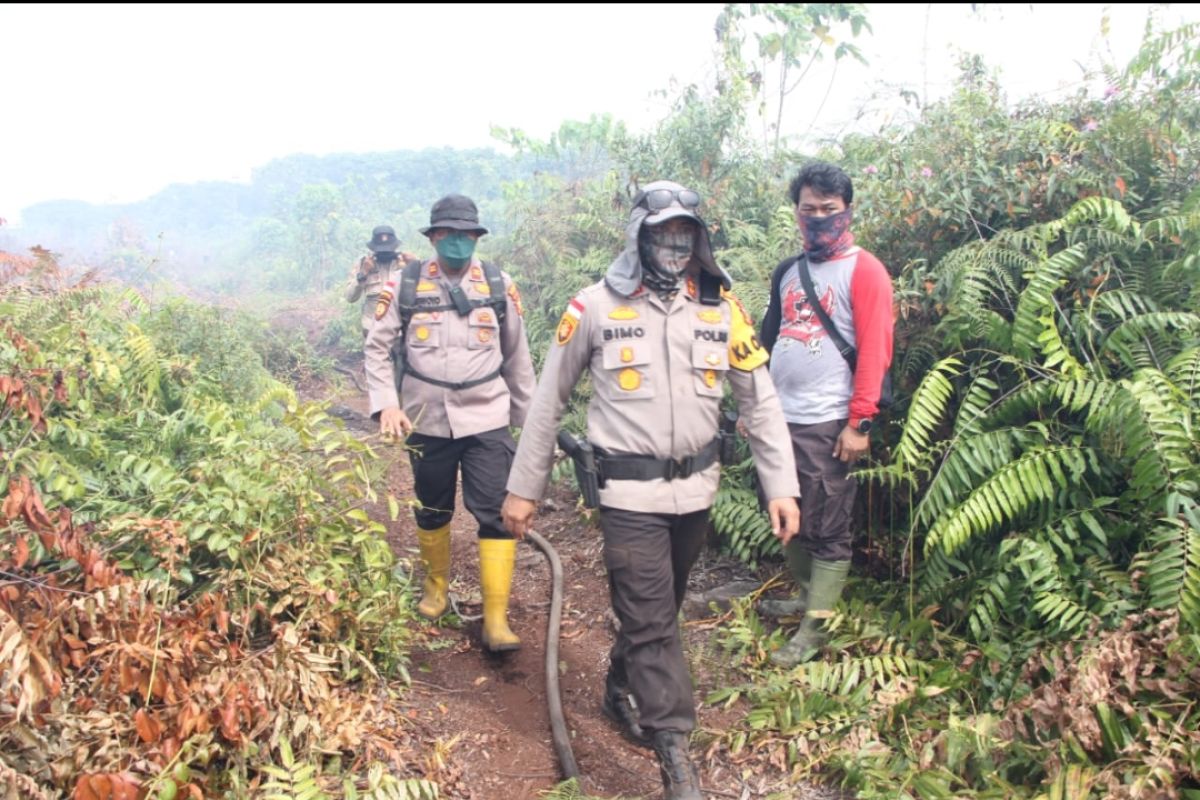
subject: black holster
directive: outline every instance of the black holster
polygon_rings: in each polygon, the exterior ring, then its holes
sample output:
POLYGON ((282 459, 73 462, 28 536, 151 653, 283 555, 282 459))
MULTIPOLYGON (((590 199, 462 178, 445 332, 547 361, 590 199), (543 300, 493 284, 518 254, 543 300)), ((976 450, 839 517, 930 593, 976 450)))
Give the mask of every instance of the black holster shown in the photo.
POLYGON ((564 430, 558 433, 557 440, 558 446, 573 460, 576 479, 586 508, 593 509, 599 507, 601 482, 593 447, 586 439, 578 438, 564 430))
POLYGON ((736 461, 736 447, 738 412, 730 410, 722 412, 719 422, 720 452, 719 459, 723 466, 733 465, 736 461))

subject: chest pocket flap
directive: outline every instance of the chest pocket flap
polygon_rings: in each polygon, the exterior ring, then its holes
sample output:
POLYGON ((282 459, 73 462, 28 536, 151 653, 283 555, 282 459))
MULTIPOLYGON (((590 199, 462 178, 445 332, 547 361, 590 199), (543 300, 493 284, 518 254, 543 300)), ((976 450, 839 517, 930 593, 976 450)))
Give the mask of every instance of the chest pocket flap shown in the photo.
POLYGON ((647 366, 650 362, 650 348, 648 342, 632 340, 611 342, 604 345, 603 356, 603 367, 610 370, 630 367, 647 366))
POLYGON ((692 349, 692 367, 699 370, 713 370, 724 371, 729 369, 727 348, 721 344, 694 343, 692 349))
POLYGON ((499 326, 495 310, 490 307, 473 308, 468 317, 469 331, 468 348, 473 349, 488 349, 496 347, 498 343, 499 326))
POLYGON ((697 394, 704 397, 721 398, 724 390, 724 377, 729 368, 728 353, 727 347, 720 344, 705 342, 692 344, 692 365, 695 377, 694 386, 697 394))

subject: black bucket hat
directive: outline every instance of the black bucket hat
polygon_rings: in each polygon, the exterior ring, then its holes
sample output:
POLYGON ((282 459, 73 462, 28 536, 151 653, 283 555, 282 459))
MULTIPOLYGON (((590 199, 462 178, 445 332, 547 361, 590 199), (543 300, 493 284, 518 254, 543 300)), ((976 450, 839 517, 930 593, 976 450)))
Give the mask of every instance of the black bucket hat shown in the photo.
POLYGON ((392 227, 388 226, 378 226, 372 230, 372 238, 366 245, 372 252, 393 252, 397 250, 398 244, 395 233, 392 227))
POLYGON ((474 231, 483 234, 487 234, 489 230, 479 224, 479 215, 475 203, 468 197, 458 194, 450 194, 439 199, 432 207, 429 226, 420 230, 421 235, 427 235, 436 228, 447 228, 462 231, 474 231))

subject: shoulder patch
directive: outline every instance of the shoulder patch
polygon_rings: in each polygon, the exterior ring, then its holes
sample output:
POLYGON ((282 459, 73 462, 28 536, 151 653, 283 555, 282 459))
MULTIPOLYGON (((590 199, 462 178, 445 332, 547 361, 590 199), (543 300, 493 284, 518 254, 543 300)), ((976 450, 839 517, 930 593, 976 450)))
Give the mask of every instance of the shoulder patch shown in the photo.
POLYGON ((387 312, 394 296, 395 281, 388 281, 380 292, 376 304, 374 314, 375 320, 380 320, 387 312))
POLYGON ((730 364, 734 369, 749 372, 766 363, 769 358, 768 352, 761 344, 757 337, 752 320, 739 299, 731 293, 726 293, 725 298, 733 305, 728 351, 730 364))
POLYGON ((427 269, 428 277, 435 277, 439 276, 440 272, 438 264, 436 260, 429 262, 427 269))
POLYGON ((480 266, 472 266, 470 269, 470 279, 473 281, 482 281, 484 278, 482 270, 480 266))
POLYGON ((518 315, 519 316, 523 317, 523 306, 520 294, 515 283, 510 283, 507 290, 507 294, 511 301, 518 315))
POLYGON ((609 312, 608 317, 615 320, 630 320, 639 318, 639 314, 632 308, 627 306, 620 306, 609 312))
POLYGON ((577 329, 585 309, 582 303, 577 298, 573 298, 561 318, 556 333, 556 340, 558 345, 562 346, 568 343, 577 329))

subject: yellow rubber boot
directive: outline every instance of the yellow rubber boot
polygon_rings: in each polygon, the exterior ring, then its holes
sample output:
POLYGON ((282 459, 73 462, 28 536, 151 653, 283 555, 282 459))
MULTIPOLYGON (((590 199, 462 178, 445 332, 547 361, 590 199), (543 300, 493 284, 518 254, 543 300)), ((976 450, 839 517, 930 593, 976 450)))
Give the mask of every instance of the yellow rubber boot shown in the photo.
POLYGON ((434 530, 426 530, 418 529, 417 534, 421 558, 425 562, 426 574, 423 587, 423 595, 418 607, 418 612, 423 616, 430 619, 436 619, 446 612, 448 605, 448 583, 450 563, 450 535, 449 524, 434 530))
POLYGON ((507 610, 515 559, 516 541, 512 539, 494 539, 484 538, 479 540, 481 590, 483 602, 483 628, 482 635, 484 646, 492 652, 516 651, 520 646, 520 639, 510 630, 507 619, 507 610))

